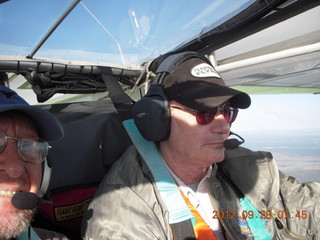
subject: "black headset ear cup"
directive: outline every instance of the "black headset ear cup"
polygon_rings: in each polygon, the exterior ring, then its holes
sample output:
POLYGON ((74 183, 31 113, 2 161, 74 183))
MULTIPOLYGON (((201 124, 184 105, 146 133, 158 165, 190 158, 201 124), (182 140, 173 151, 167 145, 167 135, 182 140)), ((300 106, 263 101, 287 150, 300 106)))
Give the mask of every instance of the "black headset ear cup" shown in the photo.
POLYGON ((150 87, 146 95, 134 104, 132 111, 134 121, 137 127, 144 138, 151 141, 159 142, 164 140, 168 138, 170 133, 170 114, 168 101, 166 96, 164 92, 163 86, 159 84, 154 84, 150 86, 150 87))
POLYGON ((134 104, 132 111, 134 121, 137 127, 144 138, 151 141, 159 142, 165 140, 169 137, 170 133, 171 122, 170 115, 169 103, 165 94, 163 85, 163 81, 167 74, 169 74, 181 63, 187 59, 191 57, 198 57, 202 58, 206 61, 208 61, 206 58, 200 55, 196 52, 189 51, 168 56, 162 57, 160 61, 154 62, 153 68, 157 68, 156 73, 157 74, 155 80, 156 84, 152 84, 149 89, 146 95, 134 104))

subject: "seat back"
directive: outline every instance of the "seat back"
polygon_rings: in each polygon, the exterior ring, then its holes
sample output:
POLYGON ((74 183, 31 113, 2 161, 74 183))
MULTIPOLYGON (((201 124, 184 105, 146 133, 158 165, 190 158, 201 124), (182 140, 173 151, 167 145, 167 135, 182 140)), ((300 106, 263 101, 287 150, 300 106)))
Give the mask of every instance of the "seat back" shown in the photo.
POLYGON ((111 101, 102 101, 46 105, 40 107, 52 112, 62 123, 66 134, 62 140, 49 143, 53 148, 49 150, 48 159, 49 165, 52 165, 51 178, 46 195, 51 199, 53 203, 43 203, 39 205, 38 212, 35 219, 34 226, 50 229, 64 233, 72 239, 80 238, 80 231, 82 216, 96 190, 98 185, 110 167, 122 154, 131 143, 130 139, 122 125, 121 119, 111 101))

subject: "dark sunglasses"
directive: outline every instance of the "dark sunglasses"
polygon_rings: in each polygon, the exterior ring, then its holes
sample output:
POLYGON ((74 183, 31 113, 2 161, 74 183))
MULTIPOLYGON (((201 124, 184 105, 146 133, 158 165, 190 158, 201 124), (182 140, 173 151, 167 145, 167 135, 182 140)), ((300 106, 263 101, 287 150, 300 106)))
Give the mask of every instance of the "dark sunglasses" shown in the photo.
POLYGON ((204 125, 209 123, 213 121, 217 113, 221 113, 224 117, 225 120, 229 123, 230 123, 234 122, 237 116, 238 112, 238 108, 235 108, 227 104, 225 104, 218 107, 209 110, 203 111, 187 108, 176 106, 171 105, 170 107, 178 109, 187 111, 191 113, 195 114, 196 118, 198 124, 204 125))
POLYGON ((48 142, 36 137, 27 137, 19 138, 8 136, 2 131, 0 129, 0 153, 4 150, 7 144, 8 139, 13 139, 17 141, 18 142, 17 146, 19 154, 24 161, 32 163, 41 163, 46 158, 48 151, 50 147, 48 143, 48 142))

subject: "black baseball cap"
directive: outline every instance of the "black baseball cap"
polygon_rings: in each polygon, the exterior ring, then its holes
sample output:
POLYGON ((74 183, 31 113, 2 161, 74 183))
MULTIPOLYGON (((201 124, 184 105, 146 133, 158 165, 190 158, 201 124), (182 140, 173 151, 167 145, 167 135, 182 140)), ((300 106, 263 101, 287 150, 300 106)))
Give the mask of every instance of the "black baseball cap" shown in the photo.
POLYGON ((205 57, 195 52, 194 54, 190 54, 190 58, 187 58, 175 66, 172 71, 165 76, 163 80, 164 91, 169 100, 174 100, 190 108, 198 110, 208 110, 219 106, 224 102, 229 101, 232 106, 243 109, 247 108, 251 105, 251 100, 248 94, 226 86, 220 75, 205 57))

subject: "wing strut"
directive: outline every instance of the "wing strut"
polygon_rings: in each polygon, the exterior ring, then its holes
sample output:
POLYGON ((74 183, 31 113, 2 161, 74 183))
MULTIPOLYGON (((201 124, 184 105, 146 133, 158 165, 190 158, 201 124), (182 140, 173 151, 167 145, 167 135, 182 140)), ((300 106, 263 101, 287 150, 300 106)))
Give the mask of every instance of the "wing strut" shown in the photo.
POLYGON ((65 11, 55 23, 49 30, 45 35, 39 42, 29 55, 26 57, 32 59, 34 55, 40 48, 50 36, 60 24, 81 0, 74 0, 73 2, 65 11))

